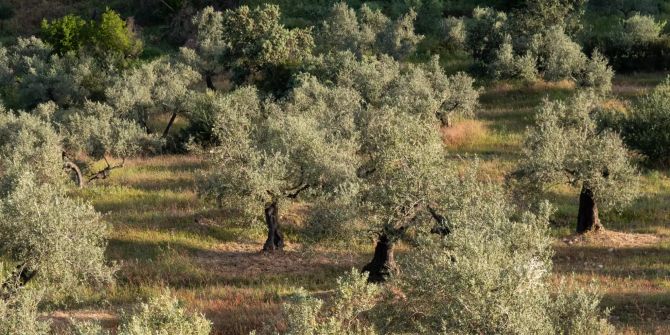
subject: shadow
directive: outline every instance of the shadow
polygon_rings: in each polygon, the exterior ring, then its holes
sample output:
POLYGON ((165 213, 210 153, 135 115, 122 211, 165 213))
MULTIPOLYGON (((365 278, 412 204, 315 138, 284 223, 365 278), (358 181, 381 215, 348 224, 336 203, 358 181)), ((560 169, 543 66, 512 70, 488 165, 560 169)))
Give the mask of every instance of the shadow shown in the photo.
POLYGON ((653 293, 633 293, 611 294, 604 294, 602 301, 602 306, 606 308, 612 308, 611 317, 617 323, 621 323, 628 324, 632 323, 637 324, 647 324, 652 320, 659 322, 670 322, 670 292, 662 293, 655 292, 653 293))

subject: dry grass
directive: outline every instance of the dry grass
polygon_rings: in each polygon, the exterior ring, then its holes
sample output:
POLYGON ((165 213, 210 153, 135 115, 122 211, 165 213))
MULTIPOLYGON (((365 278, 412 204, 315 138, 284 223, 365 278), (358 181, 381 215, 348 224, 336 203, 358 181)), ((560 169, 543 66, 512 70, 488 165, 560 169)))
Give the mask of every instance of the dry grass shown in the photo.
POLYGON ((483 137, 487 135, 487 129, 481 121, 475 120, 463 120, 450 127, 443 127, 441 130, 443 140, 448 149, 459 150, 476 145, 483 137))

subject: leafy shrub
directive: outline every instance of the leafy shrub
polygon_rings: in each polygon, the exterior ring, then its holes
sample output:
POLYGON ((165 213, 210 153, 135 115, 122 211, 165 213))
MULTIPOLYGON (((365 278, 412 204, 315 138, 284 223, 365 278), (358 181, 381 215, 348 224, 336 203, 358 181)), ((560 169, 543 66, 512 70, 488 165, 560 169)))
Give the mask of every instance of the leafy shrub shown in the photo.
POLYGON ((38 310, 38 304, 41 299, 41 293, 36 290, 22 290, 6 299, 0 299, 0 334, 46 335, 50 334, 50 325, 48 321, 39 320, 40 314, 38 310))
POLYGON ((320 299, 311 297, 303 290, 294 295, 289 303, 284 305, 284 313, 287 320, 287 329, 285 335, 310 335, 314 334, 331 335, 345 334, 350 335, 373 335, 377 333, 373 328, 361 319, 361 315, 374 307, 380 294, 380 288, 373 284, 367 284, 367 274, 360 274, 358 270, 354 269, 337 279, 337 287, 333 298, 325 302, 320 299))
POLYGON ((167 291, 159 296, 151 298, 147 303, 141 304, 137 310, 132 314, 126 317, 119 329, 116 334, 123 335, 210 335, 211 327, 211 323, 201 315, 188 313, 179 301, 167 291))
POLYGON ((43 20, 41 24, 42 35, 45 41, 51 44, 56 52, 61 55, 70 52, 76 52, 89 43, 89 31, 87 31, 87 22, 79 16, 71 14, 52 21, 43 20))
POLYGON ((612 80, 614 76, 614 72, 608 63, 608 60, 597 50, 595 50, 582 71, 578 76, 578 83, 581 87, 592 88, 597 94, 604 95, 610 93, 612 86, 612 80))
POLYGON ((96 55, 105 58, 112 54, 124 58, 137 56, 141 51, 142 45, 140 40, 135 37, 119 14, 112 10, 108 9, 102 14, 99 22, 93 21, 88 22, 80 17, 71 14, 50 22, 45 19, 41 24, 41 36, 48 43, 53 46, 55 52, 61 55, 71 52, 78 52, 85 50, 92 52, 96 55))

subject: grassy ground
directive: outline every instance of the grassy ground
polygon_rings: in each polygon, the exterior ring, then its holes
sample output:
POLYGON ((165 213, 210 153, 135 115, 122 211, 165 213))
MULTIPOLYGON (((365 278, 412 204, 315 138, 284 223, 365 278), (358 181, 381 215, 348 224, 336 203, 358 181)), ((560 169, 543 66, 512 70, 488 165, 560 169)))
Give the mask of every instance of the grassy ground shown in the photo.
MULTIPOLYGON (((304 250, 293 242, 283 254, 269 255, 260 253, 264 230, 262 225, 239 223, 234 212, 218 209, 196 197, 195 183, 205 164, 198 158, 193 156, 163 156, 126 162, 126 168, 115 170, 110 178, 75 192, 77 196, 90 200, 112 226, 108 257, 119 265, 117 285, 106 292, 81 292, 78 300, 60 303, 61 312, 52 315, 61 321, 71 317, 83 319, 100 319, 110 326, 116 322, 119 309, 170 286, 192 309, 205 313, 214 323, 218 334, 245 334, 252 329, 259 329, 263 321, 276 320, 275 328, 281 329, 280 307, 284 298, 301 286, 316 293, 332 288, 338 275, 352 267, 361 267, 370 256, 372 243, 357 250, 331 249, 304 250)), ((619 213, 603 213, 602 220, 608 228, 622 233, 611 233, 586 240, 569 238, 577 208, 577 191, 567 188, 554 189, 549 195, 559 208, 551 231, 556 236, 555 281, 565 275, 581 285, 597 279, 605 295, 604 306, 612 308, 612 320, 622 332, 633 334, 670 334, 670 177, 668 171, 641 171, 643 196, 630 207, 619 213)), ((451 154, 463 158, 479 157, 486 172, 496 180, 514 168, 519 158, 523 131, 532 119, 533 112, 545 97, 566 97, 573 89, 569 83, 527 85, 499 84, 487 88, 477 120, 463 120, 451 129, 444 131, 444 137, 451 154)), ((630 99, 664 79, 662 74, 617 78, 615 92, 624 99, 630 99)), ((282 217, 286 226, 298 221, 298 211, 287 210, 282 217)))

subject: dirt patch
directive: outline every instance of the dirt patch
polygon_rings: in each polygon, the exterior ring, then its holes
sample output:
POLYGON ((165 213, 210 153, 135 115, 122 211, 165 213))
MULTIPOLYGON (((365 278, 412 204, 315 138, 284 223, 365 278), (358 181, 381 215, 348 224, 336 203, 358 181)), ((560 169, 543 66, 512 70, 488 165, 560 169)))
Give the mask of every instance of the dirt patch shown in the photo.
POLYGON ((102 327, 106 329, 113 329, 117 327, 119 322, 119 316, 109 311, 103 310, 76 310, 72 311, 55 311, 44 317, 51 321, 55 334, 69 334, 69 328, 72 320, 79 322, 92 322, 101 324, 102 327))
POLYGON ((635 247, 652 245, 660 242, 661 238, 652 234, 641 234, 618 232, 601 229, 601 230, 584 234, 577 234, 566 237, 562 239, 562 242, 569 245, 580 245, 603 246, 615 248, 635 247))

